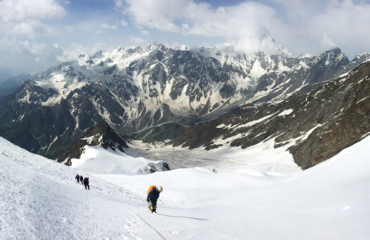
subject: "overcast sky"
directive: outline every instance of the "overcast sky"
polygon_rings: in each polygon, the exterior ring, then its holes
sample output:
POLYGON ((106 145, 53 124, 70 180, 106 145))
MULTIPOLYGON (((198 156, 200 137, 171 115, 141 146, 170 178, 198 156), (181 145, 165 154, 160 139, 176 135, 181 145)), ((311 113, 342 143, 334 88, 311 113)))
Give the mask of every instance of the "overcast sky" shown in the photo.
POLYGON ((207 46, 211 47, 228 43, 232 44, 240 51, 248 52, 265 50, 260 41, 268 32, 277 44, 285 46, 295 56, 305 53, 315 54, 334 47, 339 47, 352 58, 356 55, 365 52, 370 52, 370 0, 260 0, 252 1, 230 0, 56 0, 0 0, 0 74, 6 75, 5 70, 10 71, 9 75, 44 70, 61 62, 75 59, 81 53, 90 54, 98 50, 111 50, 120 46, 143 45, 157 41, 170 46, 184 44, 190 47, 207 46))

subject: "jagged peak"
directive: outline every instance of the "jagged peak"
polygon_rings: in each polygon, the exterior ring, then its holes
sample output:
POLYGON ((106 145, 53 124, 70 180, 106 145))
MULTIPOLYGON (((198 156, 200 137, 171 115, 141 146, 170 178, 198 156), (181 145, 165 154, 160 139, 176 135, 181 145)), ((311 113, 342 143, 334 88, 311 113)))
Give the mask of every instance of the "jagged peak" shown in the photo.
POLYGON ((342 51, 339 47, 336 47, 329 49, 323 52, 328 53, 335 53, 333 54, 337 55, 342 53, 342 51))

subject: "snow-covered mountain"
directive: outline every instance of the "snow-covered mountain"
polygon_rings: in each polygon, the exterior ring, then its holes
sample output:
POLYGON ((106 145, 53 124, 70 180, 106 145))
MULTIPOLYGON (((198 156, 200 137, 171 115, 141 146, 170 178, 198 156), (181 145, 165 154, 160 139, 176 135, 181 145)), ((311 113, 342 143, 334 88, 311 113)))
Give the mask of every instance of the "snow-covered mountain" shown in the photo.
POLYGON ((144 47, 117 48, 111 52, 100 51, 92 56, 81 55, 76 61, 64 63, 39 74, 30 81, 25 81, 17 91, 0 101, 0 135, 29 150, 52 158, 56 157, 62 149, 68 146, 72 141, 77 140, 86 129, 104 120, 121 133, 131 133, 144 130, 153 126, 171 122, 175 122, 184 126, 194 125, 199 120, 208 120, 216 118, 229 109, 245 103, 255 104, 280 102, 297 92, 302 93, 318 86, 317 83, 325 82, 346 72, 369 58, 368 54, 359 55, 351 62, 338 48, 326 51, 314 57, 293 58, 283 54, 271 55, 264 53, 257 53, 246 56, 235 51, 232 47, 216 48, 201 48, 197 50, 187 50, 183 48, 170 48, 158 43, 144 47))
MULTIPOLYGON (((186 128, 181 134, 174 138, 162 136, 163 139, 173 139, 167 142, 168 148, 174 147, 191 148, 189 149, 200 148, 207 150, 227 147, 242 148, 248 148, 267 141, 272 141, 274 147, 287 149, 293 156, 296 163, 305 170, 333 156, 345 148, 350 146, 359 141, 370 133, 370 116, 369 111, 370 101, 369 97, 370 83, 370 62, 365 62, 350 72, 307 93, 293 97, 279 104, 271 104, 257 108, 252 108, 248 105, 240 107, 241 114, 237 115, 232 114, 204 123, 199 123, 193 127, 186 128)), ((155 158, 162 158, 159 152, 155 158)))

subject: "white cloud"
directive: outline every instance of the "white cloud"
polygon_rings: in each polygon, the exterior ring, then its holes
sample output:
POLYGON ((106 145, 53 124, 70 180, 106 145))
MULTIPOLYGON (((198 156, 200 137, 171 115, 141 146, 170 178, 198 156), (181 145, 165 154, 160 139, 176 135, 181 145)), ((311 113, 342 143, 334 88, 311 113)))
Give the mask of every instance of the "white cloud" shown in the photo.
POLYGON ((148 35, 150 33, 148 31, 141 29, 140 28, 141 33, 145 35, 148 35))
POLYGON ((63 18, 66 14, 65 10, 61 7, 58 1, 52 0, 39 0, 35 1, 25 0, 4 0, 0 2, 0 16, 2 21, 7 22, 20 22, 34 20, 54 20, 63 18))
POLYGON ((135 24, 139 25, 146 26, 164 31, 171 32, 180 32, 180 28, 175 24, 173 23, 175 19, 183 17, 184 13, 182 12, 188 7, 188 1, 186 0, 170 1, 172 0, 158 0, 154 1, 148 0, 126 0, 127 7, 122 6, 122 12, 123 12, 131 16, 135 24))
POLYGON ((275 0, 273 4, 265 0, 266 4, 250 1, 246 1, 234 6, 214 7, 207 3, 197 3, 193 0, 159 0, 155 1, 149 0, 125 0, 126 5, 120 4, 119 10, 130 17, 133 23, 141 30, 145 27, 167 32, 213 37, 224 37, 227 42, 237 45, 239 49, 244 51, 273 50, 271 43, 267 37, 270 33, 278 43, 286 46, 297 55, 305 51, 317 53, 325 48, 336 46, 342 47, 346 51, 362 51, 359 49, 369 49, 368 39, 370 38, 370 32, 367 25, 370 21, 370 5, 368 1, 352 0, 313 0, 308 2, 304 0, 275 0))
POLYGON ((38 56, 42 55, 45 48, 45 44, 39 44, 32 41, 27 41, 29 40, 23 41, 19 41, 15 39, 3 38, 4 39, 0 39, 0 51, 2 52, 6 52, 12 54, 16 54, 25 55, 23 54, 29 55, 33 55, 38 56))
POLYGON ((367 40, 370 38, 370 33, 367 26, 370 21, 370 5, 368 1, 346 0, 331 0, 325 1, 317 0, 313 0, 309 3, 305 0, 274 0, 279 2, 285 7, 284 11, 288 18, 284 32, 280 29, 276 29, 273 34, 283 42, 290 49, 295 49, 296 55, 305 50, 315 54, 323 50, 337 46, 343 49, 343 51, 353 56, 364 51, 369 51, 370 47, 367 40))
POLYGON ((324 34, 321 43, 322 41, 322 44, 329 48, 332 48, 337 46, 328 36, 327 34, 324 34))
POLYGON ((73 32, 74 30, 74 28, 68 25, 67 25, 63 27, 65 28, 63 29, 65 29, 69 32, 73 32))
POLYGON ((15 23, 12 26, 11 30, 12 35, 26 35, 33 39, 34 36, 41 35, 47 35, 51 33, 51 28, 37 21, 32 21, 34 20, 31 21, 15 23))
POLYGON ((59 50, 59 53, 61 50, 61 54, 60 54, 55 57, 56 61, 63 62, 69 61, 73 61, 77 59, 79 55, 83 54, 87 55, 91 55, 98 51, 98 50, 102 50, 105 46, 106 45, 102 43, 98 43, 93 47, 87 47, 83 45, 75 43, 71 43, 69 46, 65 47, 60 45, 61 44, 54 43, 53 46, 55 49, 59 50))
POLYGON ((189 30, 189 26, 186 22, 185 24, 181 24, 182 29, 185 31, 189 30))
POLYGON ((43 35, 48 34, 52 31, 48 26, 42 23, 42 21, 51 21, 55 20, 62 19, 66 14, 65 10, 61 7, 58 1, 52 0, 39 0, 35 1, 23 0, 4 0, 0 2, 0 35, 27 35, 31 37, 38 35, 43 35))
POLYGON ((370 4, 363 2, 355 4, 350 0, 346 0, 342 1, 331 1, 325 12, 315 16, 312 21, 312 33, 318 36, 324 35, 323 44, 331 44, 338 46, 350 47, 351 49, 362 48, 362 49, 366 48, 370 50, 370 47, 367 40, 370 38, 370 33, 368 30, 368 25, 370 22, 370 4))
POLYGON ((42 55, 43 51, 45 47, 45 45, 44 44, 40 44, 32 43, 28 41, 19 41, 18 43, 27 51, 34 55, 42 55))
POLYGON ((122 1, 115 1, 115 7, 120 8, 122 5, 123 4, 122 1))
POLYGON ((127 26, 128 24, 123 18, 120 22, 122 26, 127 26))
POLYGON ((100 27, 106 29, 116 30, 117 29, 117 25, 111 25, 104 23, 105 24, 101 24, 100 27))
POLYGON ((132 36, 128 38, 130 39, 129 40, 133 43, 138 45, 142 45, 146 43, 147 43, 144 39, 137 37, 132 36))
POLYGON ((267 26, 277 26, 282 25, 280 20, 276 18, 277 14, 276 11, 270 7, 256 2, 247 2, 234 6, 213 8, 210 4, 204 3, 196 3, 191 0, 178 0, 180 1, 164 0, 153 1, 149 0, 126 0, 128 7, 122 6, 122 12, 130 16, 134 23, 143 33, 143 26, 160 30, 162 31, 203 36, 216 37, 224 37, 227 41, 237 45, 237 49, 248 52, 260 51, 263 50, 276 52, 277 50, 269 37, 269 33, 266 29, 267 26))

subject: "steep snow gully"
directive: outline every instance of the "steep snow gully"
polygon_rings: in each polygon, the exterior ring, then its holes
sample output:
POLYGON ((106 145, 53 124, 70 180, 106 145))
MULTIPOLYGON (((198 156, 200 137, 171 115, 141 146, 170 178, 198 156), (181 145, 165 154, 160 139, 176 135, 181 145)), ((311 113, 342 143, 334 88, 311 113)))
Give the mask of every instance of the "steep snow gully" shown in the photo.
POLYGON ((329 160, 305 171, 276 174, 255 170, 251 173, 223 172, 216 173, 202 168, 189 168, 144 175, 102 174, 93 174, 62 165, 26 151, 1 138, 0 139, 0 239, 240 239, 279 239, 283 240, 312 239, 359 239, 370 239, 370 187, 370 137, 368 137, 329 160), (158 215, 148 213, 145 197, 147 187, 152 184, 161 185, 165 188, 158 202, 158 215), (90 178, 91 191, 87 191, 73 180, 76 172, 90 178))

